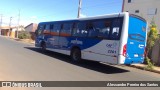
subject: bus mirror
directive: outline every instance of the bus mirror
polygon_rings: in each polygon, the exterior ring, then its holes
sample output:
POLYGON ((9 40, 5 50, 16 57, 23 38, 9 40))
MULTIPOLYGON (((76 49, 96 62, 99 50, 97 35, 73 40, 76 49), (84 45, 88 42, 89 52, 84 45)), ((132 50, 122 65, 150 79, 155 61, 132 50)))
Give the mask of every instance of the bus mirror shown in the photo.
POLYGON ((35 34, 37 37, 38 33, 38 30, 35 30, 35 34))

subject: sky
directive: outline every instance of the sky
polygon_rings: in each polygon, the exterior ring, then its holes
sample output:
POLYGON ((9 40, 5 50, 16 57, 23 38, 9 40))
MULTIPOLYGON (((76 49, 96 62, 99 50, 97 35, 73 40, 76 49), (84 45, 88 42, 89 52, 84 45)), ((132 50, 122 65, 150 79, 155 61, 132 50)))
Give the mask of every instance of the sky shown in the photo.
MULTIPOLYGON (((2 25, 9 25, 10 19, 10 17, 12 17, 11 24, 13 26, 18 25, 18 17, 20 11, 20 24, 25 26, 31 23, 37 23, 47 21, 64 20, 69 19, 73 19, 77 18, 78 6, 79 0, 0 0, 0 17, 2 14, 2 25)), ((100 15, 115 13, 117 13, 121 12, 122 6, 122 0, 82 0, 82 6, 81 13, 81 17, 86 17, 100 15)))

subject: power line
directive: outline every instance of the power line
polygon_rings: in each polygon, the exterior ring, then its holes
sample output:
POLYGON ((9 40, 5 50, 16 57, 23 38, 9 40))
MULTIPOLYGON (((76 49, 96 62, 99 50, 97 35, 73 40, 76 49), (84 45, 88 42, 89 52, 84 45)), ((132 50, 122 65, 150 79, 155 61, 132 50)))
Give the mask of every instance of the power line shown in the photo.
POLYGON ((0 36, 1 34, 2 24, 3 18, 3 14, 0 14, 1 19, 0 20, 1 21, 0 24, 0 36))
POLYGON ((79 0, 78 13, 78 14, 77 18, 81 18, 80 17, 81 12, 82 0, 79 0))
POLYGON ((9 28, 9 32, 8 36, 10 36, 11 30, 11 22, 13 17, 10 17, 9 28))
POLYGON ((16 37, 18 38, 18 33, 20 21, 20 11, 19 9, 18 20, 18 29, 16 33, 16 37))

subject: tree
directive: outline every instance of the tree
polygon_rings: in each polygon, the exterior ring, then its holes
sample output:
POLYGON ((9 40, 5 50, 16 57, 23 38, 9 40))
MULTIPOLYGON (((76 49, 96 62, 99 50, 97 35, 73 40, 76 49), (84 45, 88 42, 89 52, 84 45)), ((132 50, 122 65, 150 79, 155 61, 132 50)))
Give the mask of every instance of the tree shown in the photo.
POLYGON ((146 56, 150 58, 152 56, 150 54, 153 46, 155 45, 155 41, 157 40, 159 36, 158 37, 158 32, 157 27, 153 19, 150 25, 150 31, 148 32, 147 39, 147 46, 146 50, 147 48, 146 52, 146 56))
POLYGON ((25 27, 22 25, 20 25, 19 28, 20 31, 25 31, 25 27))
POLYGON ((152 49, 155 44, 156 40, 159 38, 158 33, 157 27, 153 19, 152 20, 152 21, 150 25, 150 31, 148 32, 147 39, 147 44, 146 51, 146 55, 145 59, 147 64, 147 69, 153 69, 154 64, 151 62, 151 57, 152 49))

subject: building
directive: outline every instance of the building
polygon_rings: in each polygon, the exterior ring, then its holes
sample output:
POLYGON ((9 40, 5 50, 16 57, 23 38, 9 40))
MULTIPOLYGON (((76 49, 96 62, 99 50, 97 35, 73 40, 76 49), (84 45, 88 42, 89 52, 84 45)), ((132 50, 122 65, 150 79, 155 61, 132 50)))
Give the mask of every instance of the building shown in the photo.
POLYGON ((3 26, 1 28, 1 35, 6 36, 8 36, 12 38, 17 38, 17 34, 19 34, 16 32, 25 31, 23 29, 15 27, 3 26))
POLYGON ((9 36, 9 28, 10 30, 9 26, 2 26, 1 29, 1 35, 5 36, 9 36))
POLYGON ((149 25, 153 19, 154 20, 157 26, 158 30, 160 30, 160 0, 123 0, 123 4, 122 9, 123 12, 129 12, 129 13, 138 15, 146 19, 148 21, 149 25))
POLYGON ((32 23, 30 24, 25 27, 25 31, 29 32, 31 35, 31 37, 34 41, 35 37, 35 32, 38 26, 38 24, 34 23, 32 23))
POLYGON ((5 36, 9 36, 10 37, 15 38, 16 34, 14 28, 16 27, 3 26, 1 28, 1 35, 5 36))
POLYGON ((36 30, 38 25, 36 23, 32 23, 30 24, 25 27, 25 31, 30 32, 35 32, 35 30, 36 30))

